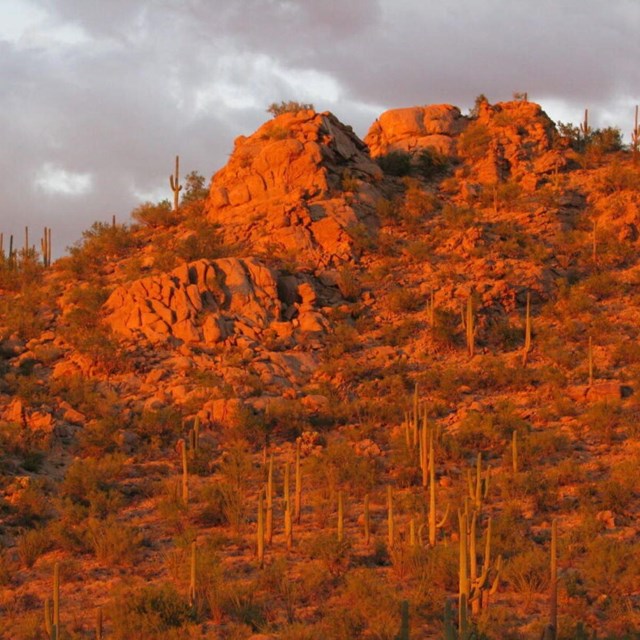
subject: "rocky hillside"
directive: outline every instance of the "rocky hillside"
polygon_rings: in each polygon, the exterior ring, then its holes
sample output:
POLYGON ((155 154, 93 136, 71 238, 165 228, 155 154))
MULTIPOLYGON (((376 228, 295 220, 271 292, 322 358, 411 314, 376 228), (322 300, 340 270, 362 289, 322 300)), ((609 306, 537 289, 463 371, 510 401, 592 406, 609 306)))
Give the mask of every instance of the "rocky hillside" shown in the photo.
POLYGON ((228 164, 213 176, 209 189, 189 184, 178 212, 161 203, 136 208, 129 223, 94 224, 66 257, 45 268, 34 248, 0 256, 0 639, 45 638, 44 607, 56 565, 60 573, 62 638, 95 638, 94 611, 101 612, 105 638, 396 638, 408 602, 410 638, 445 637, 445 603, 452 605, 456 626, 466 619, 479 638, 538 638, 549 621, 551 522, 558 526, 558 617, 555 638, 607 637, 631 637, 638 630, 640 499, 634 478, 640 455, 637 426, 640 373, 638 326, 640 170, 615 131, 558 130, 539 105, 523 101, 492 104, 480 100, 469 116, 449 104, 396 109, 380 114, 363 141, 331 114, 305 110, 276 116, 250 136, 237 138, 228 164), (477 553, 469 549, 469 608, 458 601, 460 554, 466 539, 477 541, 477 553), (274 469, 275 498, 259 516, 260 499, 268 500, 268 468, 274 469), (260 526, 267 519, 265 558, 256 558, 260 526), (283 487, 301 483, 294 514, 283 487))

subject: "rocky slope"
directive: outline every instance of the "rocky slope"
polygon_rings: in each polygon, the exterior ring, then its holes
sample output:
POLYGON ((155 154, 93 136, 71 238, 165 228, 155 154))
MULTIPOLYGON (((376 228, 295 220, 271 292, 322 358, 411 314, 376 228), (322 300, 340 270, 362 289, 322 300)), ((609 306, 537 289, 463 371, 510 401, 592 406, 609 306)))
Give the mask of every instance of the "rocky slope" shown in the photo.
POLYGON ((400 599, 409 599, 416 638, 441 634, 443 601, 457 591, 456 518, 444 523, 436 547, 410 551, 411 529, 426 516, 417 452, 406 444, 404 418, 415 406, 414 388, 435 431, 439 504, 464 509, 467 472, 479 451, 492 467, 491 491, 478 517, 483 528, 492 517, 497 551, 506 560, 499 591, 475 623, 489 637, 538 638, 545 614, 546 561, 551 519, 560 522, 562 638, 582 619, 592 629, 617 638, 634 628, 640 583, 613 548, 638 555, 640 499, 630 470, 640 460, 637 439, 640 315, 637 292, 640 195, 638 170, 626 151, 561 137, 539 105, 519 101, 479 105, 473 117, 448 104, 395 109, 380 115, 363 141, 331 114, 302 111, 281 115, 236 142, 228 164, 214 175, 206 197, 185 203, 176 216, 155 208, 140 224, 93 227, 74 253, 45 270, 28 259, 2 261, 0 427, 0 585, 0 638, 39 638, 42 606, 54 561, 62 561, 68 637, 93 637, 87 601, 106 605, 108 633, 121 638, 127 599, 134 602, 148 586, 171 585, 187 593, 188 544, 197 536, 210 583, 202 587, 200 610, 182 610, 182 596, 171 596, 177 623, 147 637, 249 637, 259 629, 276 638, 395 637, 400 599), (279 528, 265 571, 254 563, 255 509, 265 476, 263 455, 273 454, 279 469, 295 460, 295 438, 301 438, 306 504, 290 552, 279 528), (189 440, 190 504, 182 507, 174 486, 180 474, 179 440, 189 440), (386 484, 395 487, 400 541, 385 547, 386 484), (338 491, 347 495, 347 546, 332 539, 338 491), (370 495, 374 544, 366 545, 361 535, 364 494, 370 495), (514 472, 509 448, 513 432, 521 439, 521 470, 514 472), (527 305, 533 329, 530 348, 524 358, 527 305), (363 583, 375 591, 377 603, 366 611, 363 583), (616 582, 602 599, 605 566, 616 582), (193 428, 198 421, 200 444, 196 451, 193 428))

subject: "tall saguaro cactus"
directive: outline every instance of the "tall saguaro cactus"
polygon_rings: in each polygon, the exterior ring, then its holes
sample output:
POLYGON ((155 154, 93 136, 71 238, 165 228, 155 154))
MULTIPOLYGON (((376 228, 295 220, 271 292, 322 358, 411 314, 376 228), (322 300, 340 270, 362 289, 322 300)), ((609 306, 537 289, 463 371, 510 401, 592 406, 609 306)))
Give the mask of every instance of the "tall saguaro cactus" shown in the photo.
POLYGON ((46 598, 44 605, 45 629, 47 634, 51 640, 60 640, 60 612, 59 589, 59 564, 57 561, 54 566, 53 583, 53 613, 51 610, 51 602, 49 598, 46 598))
POLYGON ((582 136, 582 141, 584 147, 589 139, 591 135, 592 129, 589 123, 589 114, 588 109, 585 109, 583 122, 580 125, 579 129, 582 136))
POLYGON ((271 545, 273 536, 273 478, 274 460, 272 454, 269 459, 268 468, 268 472, 266 490, 266 534, 267 544, 271 545))
POLYGON ((41 252, 43 264, 44 267, 49 267, 51 264, 51 229, 45 226, 43 236, 40 241, 41 247, 41 252))
POLYGON ((190 575, 189 598, 190 606, 195 608, 197 604, 197 542, 194 540, 191 545, 190 575))
POLYGON ((173 193, 173 210, 177 211, 179 207, 179 194, 182 189, 182 185, 179 184, 179 157, 177 154, 175 161, 175 174, 171 174, 169 178, 170 187, 173 193))
POLYGON ((182 500, 185 506, 188 506, 189 496, 188 473, 188 469, 187 450, 186 443, 184 439, 180 439, 179 446, 181 450, 182 464, 182 500))
POLYGON ((257 520, 257 554, 260 567, 261 569, 264 565, 264 550, 265 542, 264 517, 263 496, 261 491, 259 496, 257 520))
POLYGON ((523 367, 527 365, 528 356, 531 350, 531 323, 530 300, 530 291, 527 292, 526 305, 525 332, 525 339, 523 353, 523 360, 522 358, 523 367))
POLYGON ((473 299, 471 293, 467 300, 466 308, 465 325, 467 349, 470 358, 474 357, 475 347, 475 331, 474 320, 473 299))

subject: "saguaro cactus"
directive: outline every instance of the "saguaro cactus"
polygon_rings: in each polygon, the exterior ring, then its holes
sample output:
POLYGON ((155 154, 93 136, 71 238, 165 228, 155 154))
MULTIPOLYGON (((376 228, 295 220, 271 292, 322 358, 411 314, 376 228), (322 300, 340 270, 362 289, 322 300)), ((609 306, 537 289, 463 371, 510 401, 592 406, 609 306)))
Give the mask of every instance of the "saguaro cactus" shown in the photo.
POLYGON ((195 540, 191 544, 190 576, 189 597, 189 603, 191 607, 196 607, 197 601, 197 544, 195 540))
POLYGON ((169 178, 170 186, 173 193, 173 210, 177 211, 179 207, 179 193, 182 189, 182 185, 179 184, 179 157, 177 154, 175 161, 175 178, 173 173, 169 178))
POLYGON ((482 466, 482 454, 478 453, 476 464, 475 482, 472 478, 471 470, 469 468, 467 476, 469 496, 473 503, 474 507, 477 511, 480 511, 483 499, 487 497, 489 488, 490 478, 490 468, 488 466, 483 479, 482 466))
POLYGON ((264 549, 265 541, 264 520, 263 497, 262 492, 260 492, 258 504, 257 529, 257 554, 260 567, 261 569, 264 565, 264 549))
POLYGON ((185 506, 188 505, 189 497, 188 470, 187 449, 186 444, 184 439, 179 439, 179 446, 181 450, 182 464, 182 500, 185 506))
POLYGON ((440 522, 437 521, 436 509, 435 476, 434 433, 430 433, 429 456, 429 502, 428 521, 429 543, 431 547, 435 546, 437 529, 442 528, 447 520, 449 512, 449 504, 440 522))
POLYGON ((301 459, 301 442, 299 438, 296 443, 295 473, 295 494, 294 513, 297 524, 300 524, 301 517, 302 495, 301 459))
POLYGON ((523 367, 527 365, 528 356, 531 350, 531 325, 530 302, 530 292, 527 292, 526 305, 525 332, 525 338, 523 352, 523 367))
POLYGON ((199 448, 199 438, 200 420, 199 416, 196 416, 193 426, 189 433, 189 437, 191 453, 192 457, 195 457, 197 455, 199 448))
POLYGON ((401 603, 401 625, 399 634, 395 640, 410 640, 409 612, 409 604, 407 600, 403 600, 401 603))
POLYGON ((475 350, 475 329, 474 320, 473 299, 471 293, 467 299, 466 310, 465 323, 466 341, 469 357, 473 357, 475 350))
POLYGON ((101 606, 98 606, 96 610, 96 640, 103 640, 103 611, 101 606))
POLYGON ((459 582, 458 605, 458 627, 461 636, 465 637, 468 627, 468 601, 470 589, 468 575, 468 560, 467 553, 468 549, 467 532, 467 515, 458 511, 459 527, 459 582))
POLYGON ((60 640, 60 611, 59 588, 59 564, 57 561, 54 566, 53 583, 53 613, 51 610, 51 602, 49 598, 45 598, 44 608, 45 628, 46 632, 51 640, 60 640))
POLYGON ((49 267, 51 264, 51 229, 45 226, 43 236, 40 241, 41 247, 41 252, 43 264, 44 267, 49 267))
POLYGON ((581 123, 579 128, 582 138, 583 147, 588 141, 591 134, 592 130, 589 124, 588 114, 589 115, 588 109, 585 109, 583 122, 581 123))
POLYGON ((272 545, 273 529, 273 470, 274 464, 273 455, 271 455, 269 459, 266 496, 266 536, 267 544, 272 545))

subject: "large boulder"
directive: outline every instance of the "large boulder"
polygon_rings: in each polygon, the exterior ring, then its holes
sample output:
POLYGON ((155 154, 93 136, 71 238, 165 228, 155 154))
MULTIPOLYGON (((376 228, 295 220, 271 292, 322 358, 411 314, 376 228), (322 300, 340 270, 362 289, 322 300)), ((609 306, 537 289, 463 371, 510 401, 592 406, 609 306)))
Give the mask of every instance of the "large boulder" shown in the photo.
POLYGON ((212 261, 201 260, 181 266, 170 273, 146 278, 118 287, 105 302, 106 320, 116 334, 128 338, 143 336, 152 343, 164 342, 172 338, 185 343, 203 342, 212 343, 222 341, 239 328, 243 328, 254 337, 272 322, 280 320, 282 304, 278 296, 277 275, 254 258, 226 258, 212 261))
POLYGON ((430 148, 449 156, 455 154, 455 139, 466 127, 469 118, 463 117, 457 107, 446 104, 439 104, 387 110, 373 123, 364 139, 373 157, 383 156, 393 151, 402 151, 414 154, 425 148, 430 148))
POLYGON ((243 246, 253 254, 296 259, 320 267, 350 259, 353 253, 352 229, 360 226, 371 227, 375 224, 374 205, 380 195, 376 183, 383 177, 380 168, 371 159, 363 142, 347 127, 330 114, 306 110, 281 115, 266 123, 250 136, 236 138, 234 150, 226 166, 213 176, 207 208, 207 216, 211 221, 220 223, 226 244, 243 246))

